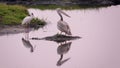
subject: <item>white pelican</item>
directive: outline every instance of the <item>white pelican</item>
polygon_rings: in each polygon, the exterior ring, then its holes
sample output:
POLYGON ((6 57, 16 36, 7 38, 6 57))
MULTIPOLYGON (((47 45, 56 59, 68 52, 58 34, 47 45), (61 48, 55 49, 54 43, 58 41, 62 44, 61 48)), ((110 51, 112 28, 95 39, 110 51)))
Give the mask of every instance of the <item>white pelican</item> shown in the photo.
POLYGON ((57 8, 57 12, 60 17, 60 19, 57 24, 57 28, 62 32, 60 33, 64 32, 65 34, 72 35, 71 32, 70 28, 67 22, 63 21, 63 18, 61 14, 63 14, 68 17, 71 17, 69 15, 64 12, 59 8, 57 8))

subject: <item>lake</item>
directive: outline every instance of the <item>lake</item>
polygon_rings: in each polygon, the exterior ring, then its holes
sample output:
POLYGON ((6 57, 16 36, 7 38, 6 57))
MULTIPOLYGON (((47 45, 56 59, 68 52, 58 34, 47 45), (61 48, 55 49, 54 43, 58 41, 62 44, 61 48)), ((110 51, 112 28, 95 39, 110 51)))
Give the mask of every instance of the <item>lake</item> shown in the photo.
MULTIPOLYGON (((65 22, 66 21, 69 25, 71 29, 72 35, 73 36, 77 36, 81 37, 80 39, 72 40, 62 44, 54 42, 55 41, 39 40, 35 40, 29 39, 31 40, 27 41, 24 39, 25 35, 24 33, 4 35, 0 36, 0 68, 120 68, 120 20, 120 7, 119 5, 117 6, 112 6, 104 8, 95 9, 91 9, 79 10, 80 9, 72 10, 62 10, 65 11, 71 17, 69 18, 65 16, 63 16, 65 22), (64 53, 64 48, 66 48, 68 47, 67 51, 65 52, 64 53)), ((52 36, 58 33, 59 31, 57 28, 57 21, 59 21, 59 16, 56 11, 57 10, 46 10, 32 9, 32 8, 27 10, 31 13, 34 13, 35 17, 46 20, 49 24, 42 28, 38 30, 29 32, 29 38, 35 38, 33 37, 41 38, 49 36, 52 36)))

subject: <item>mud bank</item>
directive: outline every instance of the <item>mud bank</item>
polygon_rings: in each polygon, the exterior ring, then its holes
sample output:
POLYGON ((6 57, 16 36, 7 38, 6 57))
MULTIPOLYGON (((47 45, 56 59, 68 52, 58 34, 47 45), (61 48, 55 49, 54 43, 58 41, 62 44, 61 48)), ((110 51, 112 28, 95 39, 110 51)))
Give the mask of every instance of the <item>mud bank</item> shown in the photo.
POLYGON ((4 35, 13 34, 23 33, 24 32, 24 28, 21 26, 0 26, 0 36, 4 35))

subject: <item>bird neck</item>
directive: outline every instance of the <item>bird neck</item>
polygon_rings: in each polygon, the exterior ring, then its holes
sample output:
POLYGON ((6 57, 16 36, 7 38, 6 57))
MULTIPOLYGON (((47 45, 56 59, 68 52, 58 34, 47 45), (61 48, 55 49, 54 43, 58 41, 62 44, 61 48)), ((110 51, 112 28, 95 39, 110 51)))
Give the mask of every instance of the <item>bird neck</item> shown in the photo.
POLYGON ((58 12, 59 16, 60 16, 60 20, 63 21, 63 19, 62 15, 58 12))
POLYGON ((63 53, 62 55, 61 53, 59 61, 61 61, 63 57, 63 53))

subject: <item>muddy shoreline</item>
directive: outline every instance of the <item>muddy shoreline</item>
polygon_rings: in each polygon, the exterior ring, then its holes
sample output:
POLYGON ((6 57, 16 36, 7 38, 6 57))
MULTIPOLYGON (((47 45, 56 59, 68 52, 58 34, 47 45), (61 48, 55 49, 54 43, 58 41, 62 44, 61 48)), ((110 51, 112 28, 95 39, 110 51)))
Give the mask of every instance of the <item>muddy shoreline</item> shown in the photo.
MULTIPOLYGON (((13 26, 3 25, 5 26, 0 26, 0 36, 6 35, 15 34, 24 33, 25 32, 25 28, 23 26, 19 25, 11 25, 13 26)), ((29 27, 29 31, 33 31, 38 29, 30 28, 29 27)), ((39 26, 39 28, 40 28, 40 27, 39 26)), ((42 27, 41 26, 41 28, 42 28, 42 27)))
POLYGON ((21 26, 10 26, 4 25, 6 26, 0 26, 0 36, 4 35, 13 34, 23 33, 24 32, 24 28, 21 26))

